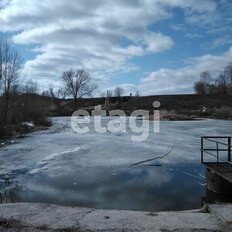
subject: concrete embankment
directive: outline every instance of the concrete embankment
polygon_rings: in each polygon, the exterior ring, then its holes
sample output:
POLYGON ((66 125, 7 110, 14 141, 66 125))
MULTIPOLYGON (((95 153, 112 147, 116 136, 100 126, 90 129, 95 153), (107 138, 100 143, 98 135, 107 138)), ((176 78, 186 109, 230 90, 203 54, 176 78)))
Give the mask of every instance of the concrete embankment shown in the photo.
POLYGON ((0 205, 0 232, 29 231, 37 232, 52 231, 63 232, 82 231, 125 231, 151 231, 168 232, 173 231, 177 232, 204 231, 232 231, 232 204, 209 205, 205 210, 200 210, 173 212, 151 212, 131 211, 109 210, 103 210, 87 208, 70 207, 66 207, 54 205, 44 204, 16 203, 18 204, 4 204, 0 205))

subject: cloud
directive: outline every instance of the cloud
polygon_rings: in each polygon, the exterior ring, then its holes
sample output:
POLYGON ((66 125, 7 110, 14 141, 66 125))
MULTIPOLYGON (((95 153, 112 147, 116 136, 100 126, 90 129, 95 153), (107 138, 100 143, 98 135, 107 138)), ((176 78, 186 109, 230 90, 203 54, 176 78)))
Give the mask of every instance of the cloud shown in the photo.
POLYGON ((188 9, 192 11, 191 12, 206 13, 214 12, 215 11, 217 6, 215 2, 211 0, 203 0, 205 1, 199 0, 190 1, 184 0, 163 0, 162 3, 165 4, 166 4, 171 7, 179 7, 184 9, 188 9))
MULTIPOLYGON (((163 0, 162 3, 172 8, 181 8, 184 10, 186 21, 191 24, 196 24, 201 26, 204 25, 212 24, 216 20, 216 16, 217 4, 212 0, 203 0, 205 1, 199 0, 190 1, 182 0, 163 0)), ((174 25, 173 29, 179 30, 181 29, 177 24, 176 28, 174 25)))
POLYGON ((175 31, 180 32, 181 31, 185 31, 186 29, 185 25, 183 24, 176 24, 172 23, 169 25, 171 26, 169 27, 175 31))
POLYGON ((228 36, 223 36, 216 39, 212 41, 210 48, 211 46, 211 49, 213 49, 226 45, 231 45, 232 43, 232 37, 227 35, 228 36))
POLYGON ((203 36, 201 34, 195 33, 186 33, 184 36, 185 38, 192 39, 202 38, 203 36))
POLYGON ((220 55, 213 55, 209 54, 202 56, 189 59, 185 66, 181 68, 177 69, 160 69, 153 72, 149 74, 141 80, 139 87, 142 93, 147 95, 150 94, 161 94, 189 93, 193 92, 193 86, 194 82, 198 80, 201 72, 206 71, 210 71, 213 77, 217 77, 218 75, 224 68, 232 59, 232 46, 228 51, 220 55))
POLYGON ((81 67, 87 69, 95 79, 105 84, 111 73, 118 72, 128 72, 137 68, 130 60, 134 57, 163 52, 171 48, 174 44, 172 38, 157 32, 150 32, 149 27, 158 21, 167 19, 172 16, 170 9, 178 7, 189 13, 192 16, 196 14, 207 15, 211 14, 215 9, 215 3, 210 0, 206 0, 203 2, 199 0, 192 1, 178 0, 136 0, 132 1, 128 0, 107 1, 103 0, 79 0, 77 5, 76 0, 58 0, 54 1, 36 0, 13 0, 4 2, 0 11, 0 20, 3 30, 16 33, 13 37, 14 42, 20 44, 34 44, 39 54, 32 60, 25 62, 24 75, 37 79, 43 86, 47 85, 49 80, 53 81, 58 80, 63 71, 72 67, 81 67), (129 41, 129 45, 121 45, 120 41, 122 37, 129 41))
POLYGON ((156 53, 164 51, 170 49, 174 44, 174 43, 170 37, 162 35, 161 33, 151 33, 151 32, 146 34, 142 37, 141 42, 144 46, 145 44, 145 51, 149 53, 156 53))

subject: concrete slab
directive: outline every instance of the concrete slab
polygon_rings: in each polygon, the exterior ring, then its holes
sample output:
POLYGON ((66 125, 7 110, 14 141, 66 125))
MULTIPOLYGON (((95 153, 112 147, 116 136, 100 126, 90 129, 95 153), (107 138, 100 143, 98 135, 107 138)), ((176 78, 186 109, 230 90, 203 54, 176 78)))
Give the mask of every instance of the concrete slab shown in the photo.
POLYGON ((122 211, 116 211, 112 210, 108 211, 102 210, 96 210, 85 216, 83 220, 80 222, 81 228, 84 228, 93 231, 96 229, 100 231, 106 231, 115 230, 124 231, 122 230, 131 231, 169 231, 189 229, 200 230, 207 229, 210 231, 219 230, 219 221, 215 218, 210 215, 211 214, 188 212, 171 212, 149 213, 144 212, 122 211))
POLYGON ((232 232, 232 204, 211 204, 213 205, 209 205, 209 211, 210 211, 212 215, 214 215, 222 221, 224 225, 225 225, 230 228, 232 232))
POLYGON ((219 218, 209 213, 203 213, 199 211, 167 212, 149 212, 131 211, 109 210, 101 210, 84 208, 70 207, 66 207, 54 205, 42 204, 18 203, 16 204, 6 204, 0 205, 0 231, 31 231, 40 231, 41 227, 45 231, 93 231, 144 231, 153 232, 157 231, 161 232, 180 231, 184 232, 199 231, 224 231, 219 218), (12 230, 4 230, 4 224, 9 223, 10 220, 17 220, 16 226, 16 227, 9 228, 12 230), (20 230, 20 226, 17 226, 19 223, 23 226, 23 230, 20 230))

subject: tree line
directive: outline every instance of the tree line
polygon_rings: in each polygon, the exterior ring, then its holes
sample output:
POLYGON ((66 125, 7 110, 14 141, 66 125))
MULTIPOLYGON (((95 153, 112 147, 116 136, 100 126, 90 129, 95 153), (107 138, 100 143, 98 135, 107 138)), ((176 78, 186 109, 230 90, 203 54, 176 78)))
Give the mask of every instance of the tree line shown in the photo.
POLYGON ((0 139, 4 137, 11 137, 15 132, 19 132, 24 129, 23 122, 32 122, 36 125, 43 125, 47 126, 51 124, 47 118, 50 114, 51 110, 51 106, 57 104, 59 98, 65 99, 67 96, 71 96, 74 100, 75 110, 77 109, 77 100, 80 98, 91 95, 93 91, 97 88, 96 84, 92 83, 90 75, 85 70, 81 69, 73 70, 71 69, 62 73, 61 80, 63 81, 63 85, 60 89, 55 90, 52 85, 49 85, 47 90, 40 92, 38 85, 35 81, 30 80, 24 83, 23 78, 20 74, 23 66, 23 59, 12 42, 8 40, 0 33, 0 139))
POLYGON ((208 71, 202 72, 200 75, 200 80, 194 83, 194 89, 195 93, 200 94, 217 94, 232 95, 232 62, 230 63, 229 63, 219 75, 218 77, 214 78, 212 78, 212 76, 210 72, 208 71))

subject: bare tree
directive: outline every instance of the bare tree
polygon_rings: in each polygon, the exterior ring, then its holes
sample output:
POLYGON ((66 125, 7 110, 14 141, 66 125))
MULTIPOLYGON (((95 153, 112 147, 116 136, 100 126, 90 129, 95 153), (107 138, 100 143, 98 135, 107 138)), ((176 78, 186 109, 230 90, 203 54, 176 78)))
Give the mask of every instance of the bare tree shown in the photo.
POLYGON ((50 91, 49 90, 45 90, 43 91, 42 91, 41 95, 46 97, 50 97, 50 91))
POLYGON ((223 73, 222 72, 216 80, 217 87, 220 93, 224 93, 222 94, 227 95, 228 85, 228 80, 224 72, 223 73))
POLYGON ((38 86, 37 82, 30 80, 28 81, 27 81, 23 88, 22 87, 24 93, 29 94, 38 94, 38 86))
POLYGON ((67 93, 73 97, 75 102, 75 106, 74 107, 76 111, 77 109, 77 102, 78 98, 81 98, 85 96, 90 96, 92 93, 97 87, 95 84, 91 84, 91 80, 90 75, 84 70, 83 69, 74 71, 73 70, 65 71, 62 76, 62 80, 63 80, 66 86, 67 93))
POLYGON ((224 70, 224 74, 228 84, 229 85, 231 86, 232 84, 232 62, 230 63, 226 66, 224 70))
POLYGON ((120 103, 122 99, 121 98, 122 94, 123 96, 124 90, 120 87, 116 87, 114 91, 114 96, 117 97, 117 103, 120 103))
POLYGON ((64 88, 60 88, 58 91, 59 96, 64 100, 66 98, 67 94, 67 90, 64 88))
POLYGON ((212 81, 211 75, 207 70, 206 72, 202 72, 200 76, 201 76, 201 79, 198 81, 194 83, 194 89, 196 93, 201 94, 207 94, 209 91, 209 87, 212 81))
POLYGON ((230 94, 232 94, 232 62, 228 64, 216 79, 212 79, 210 74, 208 71, 204 72, 201 73, 201 79, 198 81, 194 83, 194 89, 196 93, 201 94, 205 94, 209 93, 211 94, 216 93, 220 93, 225 95, 230 94))
POLYGON ((12 85, 11 90, 11 94, 12 94, 16 95, 21 93, 21 88, 20 84, 19 84, 15 83, 17 84, 12 85))
POLYGON ((232 63, 229 63, 224 69, 224 70, 219 76, 216 80, 216 82, 217 88, 219 93, 224 93, 222 94, 227 95, 230 91, 231 93, 232 87, 232 63))
POLYGON ((139 90, 136 90, 135 96, 138 97, 140 96, 139 90))
POLYGON ((3 38, 2 34, 0 34, 0 92, 2 96, 3 101, 3 105, 1 109, 1 116, 2 114, 1 123, 1 129, 7 122, 10 93, 14 85, 15 86, 18 82, 19 72, 22 64, 22 60, 19 54, 12 43, 9 41, 3 38))
POLYGON ((194 89, 195 93, 200 94, 205 94, 204 85, 202 82, 198 81, 199 82, 195 82, 194 85, 194 89))
POLYGON ((51 103, 51 108, 53 105, 56 101, 56 96, 57 98, 56 93, 52 85, 50 83, 48 91, 49 92, 49 96, 51 100, 50 105, 51 103))
POLYGON ((50 96, 53 100, 54 99, 58 98, 60 93, 58 92, 60 91, 55 91, 52 85, 49 85, 49 90, 50 96))
POLYGON ((114 96, 119 98, 123 95, 124 91, 121 87, 116 87, 114 91, 114 96))

